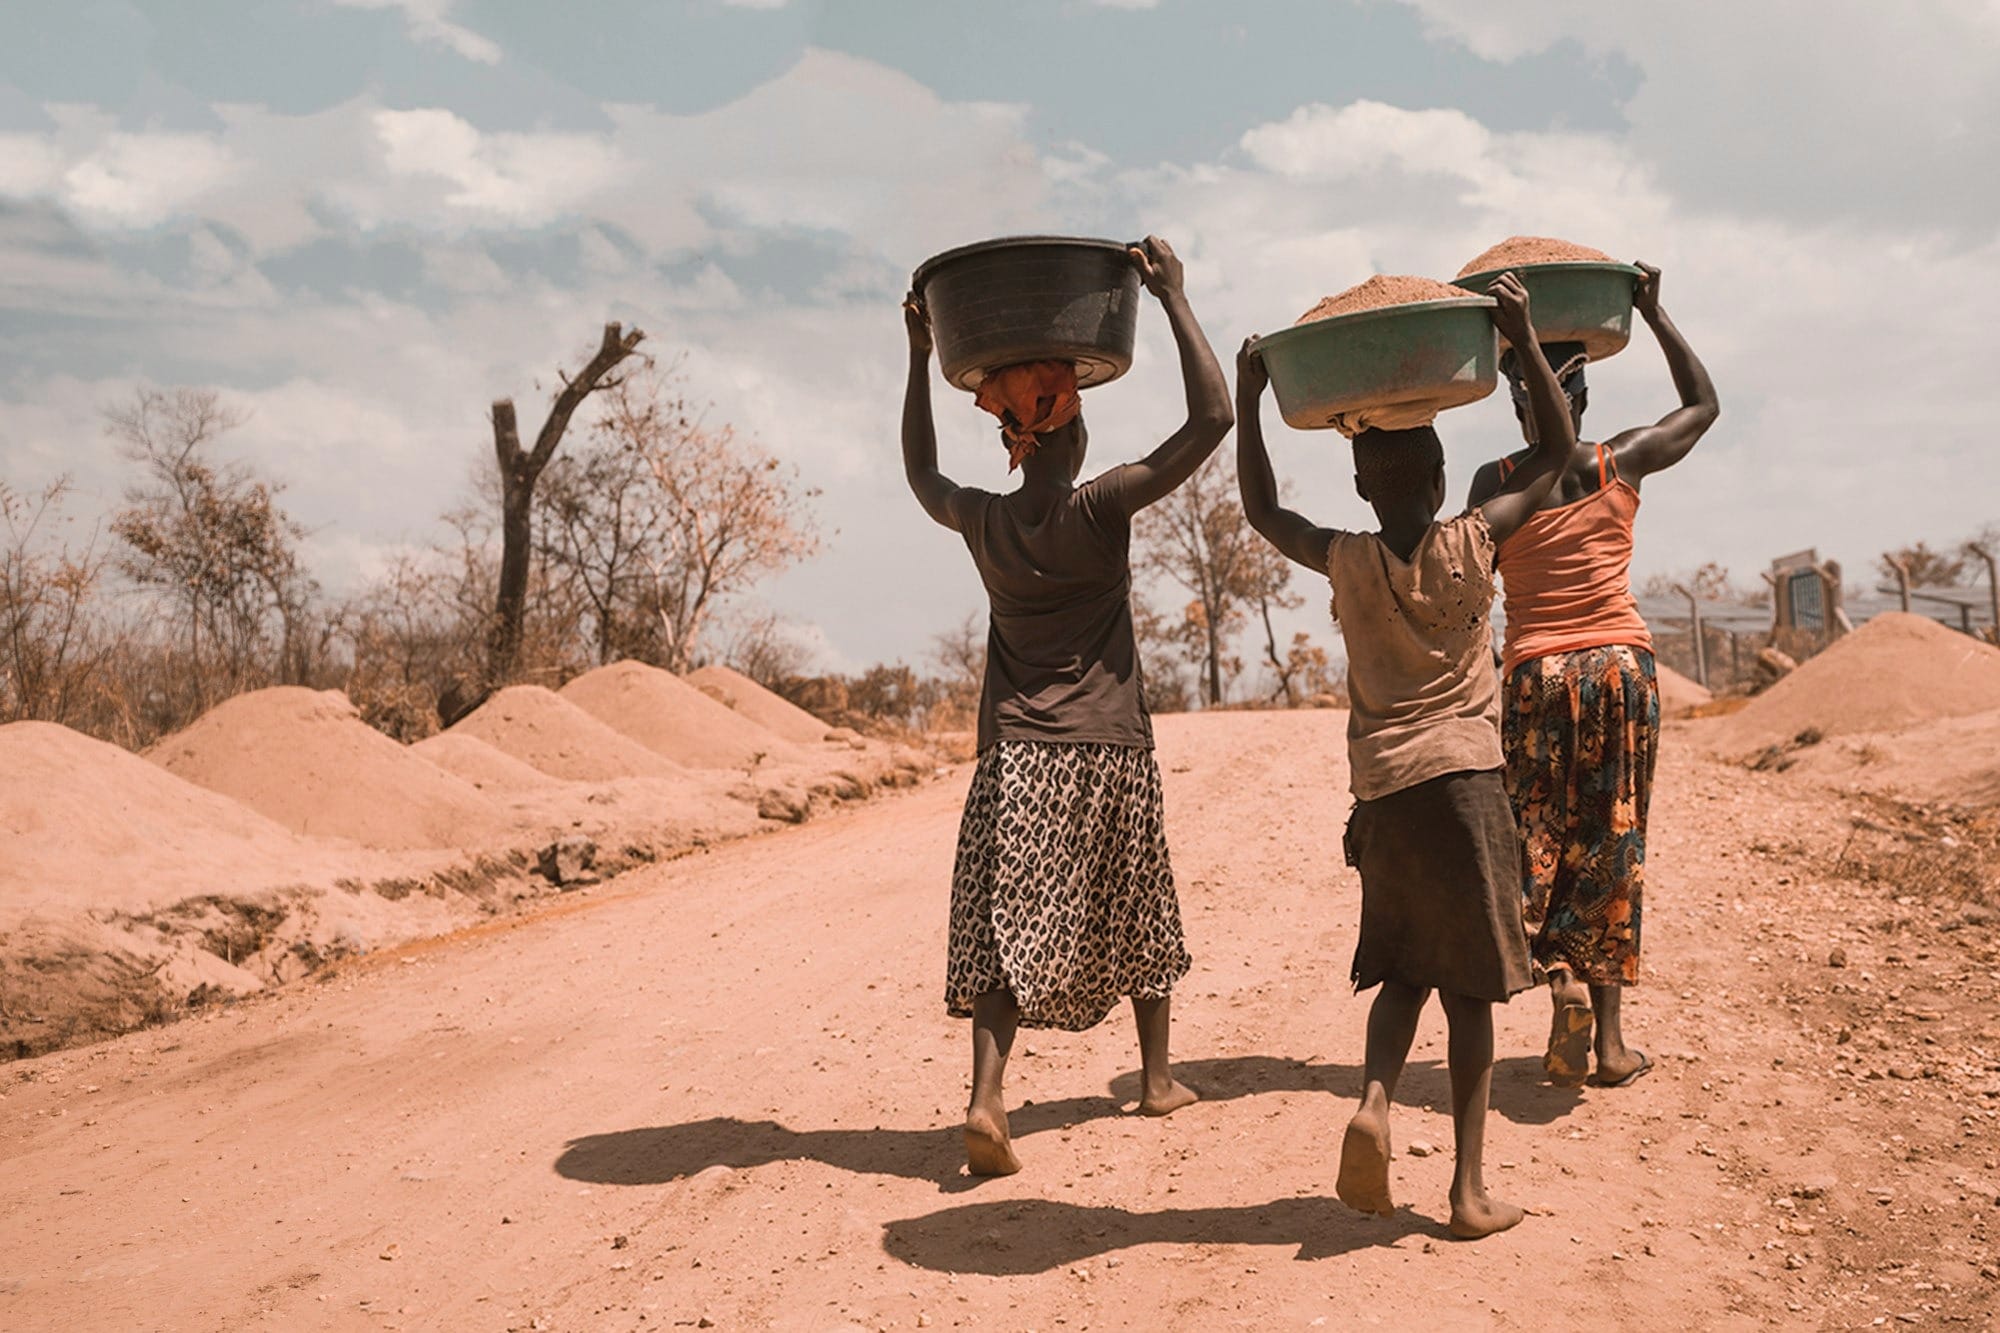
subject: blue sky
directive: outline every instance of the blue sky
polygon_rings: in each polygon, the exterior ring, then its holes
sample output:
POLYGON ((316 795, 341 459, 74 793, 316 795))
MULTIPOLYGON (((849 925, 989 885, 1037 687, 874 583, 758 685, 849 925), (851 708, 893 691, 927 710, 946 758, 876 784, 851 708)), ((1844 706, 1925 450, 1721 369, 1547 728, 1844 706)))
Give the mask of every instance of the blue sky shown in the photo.
MULTIPOLYGON (((658 351, 683 354, 693 393, 788 460, 823 492, 826 554, 768 587, 764 601, 815 637, 829 667, 924 654, 929 634, 979 604, 969 563, 903 492, 894 442, 902 364, 896 302, 911 268, 931 251, 1018 230, 1169 236, 1190 260, 1190 294, 1220 354, 1374 271, 1441 273, 1509 233, 1555 234, 1664 266, 1666 304, 1710 363, 1726 403, 1723 421, 1684 471, 1648 486, 1637 565, 1642 574, 1720 559, 1747 575, 1774 554, 1812 544, 1859 569, 1888 544, 1959 537, 2000 516, 2000 476, 1987 445, 2000 399, 1984 355, 2000 258, 2000 191, 1983 165, 2000 159, 2000 6, 1989 0, 1649 5, 1553 0, 1328 0, 854 4, 327 0, 149 3, 15 0, 0 56, 0 476, 18 484, 69 471, 92 504, 110 504, 123 483, 97 411, 141 382, 213 384, 253 414, 234 446, 288 486, 326 583, 351 588, 402 546, 424 544, 487 459, 486 403, 512 393, 534 417, 535 383, 581 355, 606 317, 641 323, 658 351)), ((1099 461, 1135 455, 1173 427, 1178 397, 1163 321, 1152 319, 1133 375, 1090 400, 1099 461)), ((1608 430, 1657 416, 1673 403, 1657 353, 1643 336, 1593 376, 1593 426, 1608 430)), ((1279 436, 1278 460, 1317 517, 1362 524, 1337 439, 1279 436)), ((968 482, 999 485, 1004 465, 968 403, 939 396, 947 465, 968 482)), ((1506 406, 1489 400, 1442 422, 1457 477, 1513 440, 1506 406)))

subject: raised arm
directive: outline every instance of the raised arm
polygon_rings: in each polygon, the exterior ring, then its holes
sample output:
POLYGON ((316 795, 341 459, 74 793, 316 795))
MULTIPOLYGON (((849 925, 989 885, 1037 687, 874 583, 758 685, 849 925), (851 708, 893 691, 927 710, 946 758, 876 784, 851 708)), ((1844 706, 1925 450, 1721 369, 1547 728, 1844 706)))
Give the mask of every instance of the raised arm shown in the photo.
POLYGON ((1521 465, 1516 467, 1494 495, 1479 505, 1496 542, 1504 541, 1534 514, 1565 468, 1575 447, 1575 435, 1566 397, 1537 340, 1530 316, 1528 292, 1513 273, 1504 273, 1488 290, 1498 303, 1492 318, 1512 348, 1523 372, 1535 427, 1535 444, 1521 465))
POLYGON ((1245 516, 1250 525, 1288 558, 1324 576, 1333 530, 1318 526, 1280 503, 1279 491, 1261 429, 1261 398, 1269 377, 1253 339, 1245 339, 1237 359, 1237 465, 1239 485, 1245 516))
POLYGON ((1639 478, 1674 465, 1687 455, 1719 415, 1719 402, 1708 372, 1659 303, 1660 269, 1641 262, 1642 277, 1635 297, 1635 308, 1652 330, 1665 356, 1681 405, 1653 425, 1625 431, 1606 442, 1615 457, 1620 475, 1635 483, 1639 478))
POLYGON ((937 445, 930 392, 930 363, 932 336, 927 312, 913 290, 903 303, 909 343, 909 365, 902 424, 902 444, 906 475, 910 488, 928 515, 936 522, 955 531, 960 527, 951 501, 961 488, 942 475, 937 466, 937 445))
POLYGON ((1211 455, 1234 423, 1225 376, 1186 299, 1183 264, 1164 240, 1152 236, 1130 252, 1146 287, 1157 297, 1166 312, 1178 350, 1187 404, 1187 418, 1183 425, 1145 458, 1125 466, 1122 491, 1133 511, 1160 500, 1189 478, 1211 455))

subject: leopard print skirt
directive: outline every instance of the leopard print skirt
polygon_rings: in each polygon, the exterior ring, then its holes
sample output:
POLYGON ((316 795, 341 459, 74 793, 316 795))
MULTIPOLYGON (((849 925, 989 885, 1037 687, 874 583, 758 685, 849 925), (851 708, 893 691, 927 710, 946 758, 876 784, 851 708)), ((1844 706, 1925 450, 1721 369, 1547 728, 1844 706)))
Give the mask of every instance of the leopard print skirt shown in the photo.
POLYGON ((1161 777, 1151 749, 1135 746, 1002 740, 981 754, 964 807, 953 878, 948 951, 946 1010, 954 1017, 969 1017, 975 996, 994 991, 1012 991, 1024 1026, 1082 1031, 1103 1020, 1121 997, 1164 999, 1190 966, 1164 831, 1161 777))

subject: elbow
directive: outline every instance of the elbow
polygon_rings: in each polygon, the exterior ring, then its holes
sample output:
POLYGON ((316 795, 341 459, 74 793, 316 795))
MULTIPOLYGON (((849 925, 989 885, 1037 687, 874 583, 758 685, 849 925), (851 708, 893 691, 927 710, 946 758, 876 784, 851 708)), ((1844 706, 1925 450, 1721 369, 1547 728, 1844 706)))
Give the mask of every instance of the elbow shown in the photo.
POLYGON ((1236 425, 1236 413, 1226 400, 1219 403, 1210 404, 1192 417, 1190 422, 1209 444, 1218 444, 1236 425))
POLYGON ((1263 536, 1269 538, 1272 521, 1276 511, 1276 505, 1262 496, 1254 496, 1246 491, 1242 495, 1242 510, 1245 520, 1251 528, 1263 536))

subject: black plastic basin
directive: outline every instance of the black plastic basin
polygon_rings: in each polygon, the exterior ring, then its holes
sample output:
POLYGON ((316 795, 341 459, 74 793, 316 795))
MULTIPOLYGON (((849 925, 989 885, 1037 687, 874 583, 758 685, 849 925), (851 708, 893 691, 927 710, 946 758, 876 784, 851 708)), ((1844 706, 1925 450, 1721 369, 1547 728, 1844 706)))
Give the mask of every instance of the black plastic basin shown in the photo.
POLYGON ((940 366, 949 383, 973 392, 988 373, 1009 365, 1042 359, 1074 362, 1081 388, 1111 381, 1131 368, 1141 285, 1126 244, 1106 240, 1059 237, 1011 237, 957 248, 930 258, 916 270, 912 285, 929 311, 940 366))

